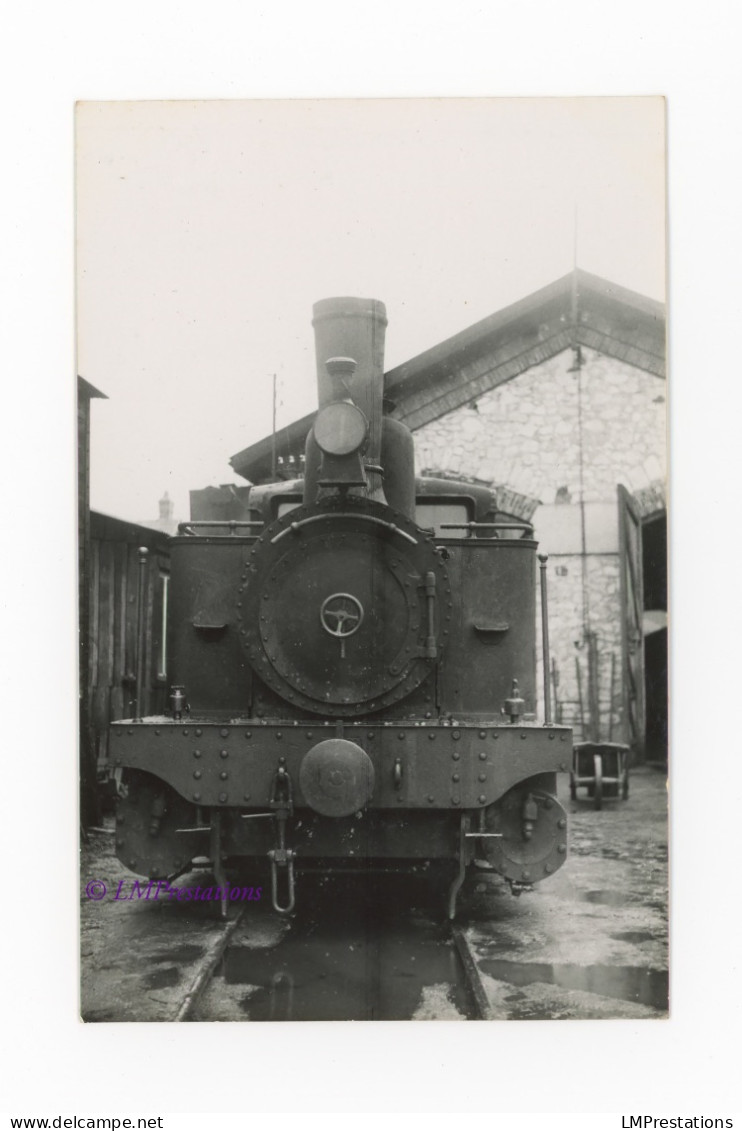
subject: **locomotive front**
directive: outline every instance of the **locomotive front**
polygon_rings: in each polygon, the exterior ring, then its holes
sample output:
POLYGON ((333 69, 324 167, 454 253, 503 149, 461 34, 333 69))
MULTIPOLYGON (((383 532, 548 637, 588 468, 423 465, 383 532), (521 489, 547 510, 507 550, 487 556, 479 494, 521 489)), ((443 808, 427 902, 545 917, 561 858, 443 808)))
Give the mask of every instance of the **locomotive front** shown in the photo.
POLYGON ((457 892, 473 859, 486 859, 517 891, 557 870, 566 856, 566 816, 556 797, 556 773, 571 765, 571 734, 565 727, 535 721, 535 545, 530 527, 496 513, 493 492, 449 481, 416 480, 410 430, 383 412, 384 307, 379 301, 328 298, 314 307, 320 406, 307 442, 304 483, 251 489, 248 520, 188 524, 172 546, 170 645, 175 683, 168 716, 113 723, 109 750, 120 784, 116 846, 123 864, 140 874, 163 879, 185 871, 198 857, 208 857, 221 887, 230 862, 269 860, 273 906, 282 911, 294 908, 296 875, 304 867, 316 869, 405 867, 430 861, 449 862, 448 916, 454 917, 457 892))

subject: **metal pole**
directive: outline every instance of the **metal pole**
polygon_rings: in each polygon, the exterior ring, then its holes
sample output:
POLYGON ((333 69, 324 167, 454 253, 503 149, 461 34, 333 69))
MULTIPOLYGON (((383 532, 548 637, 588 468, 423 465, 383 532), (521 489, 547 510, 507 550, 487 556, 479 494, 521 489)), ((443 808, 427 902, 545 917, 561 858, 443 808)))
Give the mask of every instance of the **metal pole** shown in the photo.
POLYGON ((615 663, 616 657, 615 652, 611 652, 611 659, 610 691, 609 706, 608 742, 611 742, 613 735, 613 704, 615 688, 615 663))
POLYGON ((581 729, 581 738, 583 741, 586 737, 585 730, 584 702, 583 702, 581 676, 581 671, 578 657, 576 656, 575 658, 578 695, 580 717, 581 729))
POLYGON ((146 597, 148 570, 148 558, 149 552, 146 547, 139 547, 138 600, 137 635, 136 680, 136 703, 135 718, 141 719, 143 715, 146 641, 146 597))
POLYGON ((555 722, 560 725, 563 721, 562 705, 559 699, 559 673, 555 658, 552 656, 551 665, 551 680, 553 691, 553 698, 555 722))
POLYGON ((597 641, 597 634, 590 630, 587 636, 588 668, 588 685, 587 690, 589 721, 589 736, 592 741, 600 742, 600 711, 599 688, 599 661, 597 641))
POLYGON ((542 639, 544 690, 544 725, 552 725, 550 682, 550 660, 548 626, 547 587, 546 569, 548 558, 547 554, 539 554, 538 558, 540 565, 540 578, 542 625, 542 639))
POLYGON ((272 380, 273 380, 272 411, 272 480, 276 482, 277 476, 277 461, 276 438, 276 388, 277 376, 274 372, 272 380))

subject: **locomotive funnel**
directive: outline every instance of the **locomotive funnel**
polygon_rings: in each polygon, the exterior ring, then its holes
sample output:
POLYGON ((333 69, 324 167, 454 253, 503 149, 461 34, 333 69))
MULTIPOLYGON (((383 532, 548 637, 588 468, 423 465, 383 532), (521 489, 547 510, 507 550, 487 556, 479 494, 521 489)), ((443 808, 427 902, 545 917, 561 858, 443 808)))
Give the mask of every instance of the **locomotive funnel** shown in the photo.
MULTIPOLYGON (((368 424, 368 436, 363 461, 368 482, 368 495, 384 502, 381 469, 383 369, 385 332, 387 321, 384 304, 378 300, 348 297, 322 299, 313 306, 319 406, 320 410, 339 400, 350 400, 364 415, 368 424), (350 358, 355 362, 355 368, 336 364, 350 358), (336 362, 328 367, 328 361, 336 362)), ((319 456, 315 439, 311 433, 307 445, 305 501, 312 501, 316 498, 319 456)))

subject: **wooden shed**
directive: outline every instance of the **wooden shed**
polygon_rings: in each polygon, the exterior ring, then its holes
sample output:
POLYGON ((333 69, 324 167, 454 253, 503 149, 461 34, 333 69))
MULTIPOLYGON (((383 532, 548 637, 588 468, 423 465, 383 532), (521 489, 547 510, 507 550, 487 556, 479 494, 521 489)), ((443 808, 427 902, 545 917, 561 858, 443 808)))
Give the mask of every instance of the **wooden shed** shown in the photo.
POLYGON ((166 705, 168 664, 166 625, 170 563, 169 536, 162 532, 94 512, 90 514, 90 538, 86 611, 86 643, 87 665, 81 691, 87 710, 87 728, 81 735, 81 757, 84 772, 97 780, 99 766, 106 761, 108 724, 112 719, 131 717, 135 709, 136 687, 139 547, 148 549, 145 597, 145 629, 147 645, 144 672, 144 702, 140 706, 140 714, 159 714, 166 705))

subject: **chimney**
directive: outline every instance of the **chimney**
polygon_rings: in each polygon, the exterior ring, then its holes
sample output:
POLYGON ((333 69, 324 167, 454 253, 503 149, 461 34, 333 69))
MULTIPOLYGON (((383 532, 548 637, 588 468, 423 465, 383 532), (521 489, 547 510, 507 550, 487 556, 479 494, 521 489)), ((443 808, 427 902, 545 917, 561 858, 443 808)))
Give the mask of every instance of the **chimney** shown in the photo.
POLYGON ((174 504, 170 499, 167 490, 159 501, 159 523, 172 523, 174 504))
MULTIPOLYGON (((363 457, 370 497, 385 501, 380 470, 381 454, 384 346, 387 321, 384 304, 377 300, 352 297, 322 299, 313 306, 319 406, 320 410, 339 399, 349 399, 364 415, 368 423, 368 439, 363 457), (343 374, 333 374, 333 366, 328 372, 327 363, 330 359, 352 359, 355 363, 355 369, 346 366, 343 374)), ((316 498, 320 454, 311 432, 307 447, 305 490, 305 502, 316 498)))

